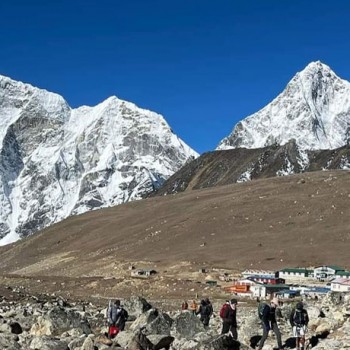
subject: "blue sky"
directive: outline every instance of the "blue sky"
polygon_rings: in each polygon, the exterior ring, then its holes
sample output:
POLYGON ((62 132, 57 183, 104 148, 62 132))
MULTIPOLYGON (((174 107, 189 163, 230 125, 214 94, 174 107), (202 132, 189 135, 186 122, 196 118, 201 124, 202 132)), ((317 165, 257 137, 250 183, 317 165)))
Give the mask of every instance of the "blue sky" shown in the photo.
POLYGON ((291 78, 311 61, 320 60, 328 65, 342 78, 350 80, 350 0, 240 0, 102 0, 96 1, 82 0, 1 0, 0 5, 0 46, 1 50, 0 74, 61 94, 73 108, 82 105, 95 105, 112 95, 135 103, 139 106, 161 113, 178 136, 200 153, 214 149, 222 138, 230 133, 235 123, 264 106, 280 93, 291 78))

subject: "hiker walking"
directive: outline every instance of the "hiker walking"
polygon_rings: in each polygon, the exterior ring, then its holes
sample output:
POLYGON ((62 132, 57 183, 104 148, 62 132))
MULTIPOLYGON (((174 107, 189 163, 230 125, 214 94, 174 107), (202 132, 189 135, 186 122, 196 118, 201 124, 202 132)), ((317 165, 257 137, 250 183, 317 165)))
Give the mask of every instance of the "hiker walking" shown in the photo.
POLYGON ((204 326, 206 327, 210 326, 209 325, 210 318, 213 312, 213 308, 208 298, 209 303, 205 300, 201 300, 200 304, 199 309, 196 313, 196 315, 200 314, 200 319, 204 326))
POLYGON ((223 321, 222 330, 221 334, 225 334, 228 333, 233 339, 237 340, 238 336, 237 329, 237 321, 236 317, 237 309, 237 303, 238 303, 236 299, 231 299, 228 303, 224 304, 222 308, 222 313, 220 310, 220 317, 221 315, 223 321))
POLYGON ((196 315, 197 309, 198 305, 197 307, 197 304, 195 300, 193 300, 190 306, 190 309, 193 315, 196 315))
POLYGON ((208 306, 210 315, 209 316, 210 318, 213 314, 213 307, 208 297, 207 299, 206 297, 205 302, 207 305, 208 306))
POLYGON ((183 311, 188 310, 188 305, 187 301, 183 301, 182 305, 181 306, 181 310, 183 311))
POLYGON ((275 296, 270 302, 270 304, 265 304, 263 308, 261 318, 263 326, 263 335, 259 343, 259 348, 257 349, 262 350, 264 343, 266 340, 271 329, 274 332, 277 339, 278 349, 280 350, 282 349, 282 345, 281 334, 278 327, 276 319, 276 309, 278 306, 278 300, 275 296))
POLYGON ((126 310, 121 306, 120 300, 117 299, 112 302, 109 303, 109 306, 107 310, 107 318, 109 329, 108 334, 109 338, 112 338, 117 335, 119 331, 123 331, 125 328, 125 324, 128 318, 128 314, 126 310))
POLYGON ((304 350, 305 348, 305 343, 306 337, 307 327, 309 320, 308 314, 304 307, 304 306, 302 302, 297 302, 296 307, 292 312, 290 316, 290 321, 293 331, 293 335, 296 339, 296 349, 299 350, 304 350))

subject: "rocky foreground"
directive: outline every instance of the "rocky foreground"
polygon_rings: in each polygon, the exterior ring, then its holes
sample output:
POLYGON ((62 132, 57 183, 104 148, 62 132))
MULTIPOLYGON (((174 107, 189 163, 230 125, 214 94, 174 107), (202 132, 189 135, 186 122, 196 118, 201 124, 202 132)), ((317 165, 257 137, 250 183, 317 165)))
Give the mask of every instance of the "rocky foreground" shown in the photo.
MULTIPOLYGON (((239 325, 239 342, 220 335, 221 323, 220 317, 214 314, 209 329, 205 329, 200 320, 189 312, 167 312, 153 307, 142 297, 132 297, 122 303, 129 313, 129 320, 125 331, 119 333, 115 339, 109 340, 106 336, 107 329, 105 315, 107 310, 87 302, 69 302, 62 298, 48 295, 38 296, 28 296, 17 301, 2 297, 0 303, 0 349, 17 350, 87 350, 118 349, 141 350, 229 350, 254 348, 259 340, 262 332, 256 306, 248 306, 242 301, 239 305, 238 317, 239 325)), ((329 294, 321 301, 305 301, 310 318, 308 340, 309 348, 322 349, 350 349, 350 295, 338 294, 329 294), (319 317, 322 309, 323 315, 319 317)), ((279 323, 286 348, 295 348, 295 344, 288 321, 294 303, 285 303, 280 309, 279 323)), ((272 335, 266 343, 263 350, 272 350, 276 343, 272 335)), ((219 310, 222 301, 214 302, 214 309, 219 310)))

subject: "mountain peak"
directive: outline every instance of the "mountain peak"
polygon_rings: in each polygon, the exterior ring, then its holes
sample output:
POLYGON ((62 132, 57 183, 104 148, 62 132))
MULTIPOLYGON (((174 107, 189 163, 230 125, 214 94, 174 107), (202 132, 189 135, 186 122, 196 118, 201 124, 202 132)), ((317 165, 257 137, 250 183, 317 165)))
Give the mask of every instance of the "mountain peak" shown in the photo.
POLYGON ((61 96, 5 77, 0 80, 0 245, 9 243, 61 220, 69 216, 104 207, 108 207, 141 198, 159 186, 190 159, 199 155, 173 133, 163 117, 153 112, 139 108, 131 102, 124 101, 112 96, 94 107, 84 106, 72 109, 61 96))
POLYGON ((338 78, 334 72, 329 66, 325 64, 320 61, 316 61, 308 64, 301 72, 297 73, 297 76, 301 77, 303 79, 312 79, 316 77, 317 79, 321 77, 327 77, 329 78, 333 76, 334 77, 338 78))
POLYGON ((284 145, 294 138, 299 147, 310 150, 338 148, 348 143, 348 138, 346 131, 350 122, 350 83, 340 78, 332 71, 330 67, 319 61, 308 64, 301 72, 297 73, 287 85, 284 91, 265 107, 237 124, 230 135, 221 141, 217 149, 243 148, 259 148, 275 144, 284 145))

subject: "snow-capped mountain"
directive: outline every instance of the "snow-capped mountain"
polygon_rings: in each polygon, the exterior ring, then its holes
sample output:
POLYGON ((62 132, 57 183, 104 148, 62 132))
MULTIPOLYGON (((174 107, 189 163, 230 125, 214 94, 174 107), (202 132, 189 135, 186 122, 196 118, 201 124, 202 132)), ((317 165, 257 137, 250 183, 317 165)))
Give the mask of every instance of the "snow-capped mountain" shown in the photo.
POLYGON ((263 109, 239 122, 234 128, 231 134, 219 143, 217 150, 222 150, 236 148, 260 148, 271 145, 284 145, 293 138, 301 150, 335 149, 347 144, 350 139, 350 83, 339 78, 328 66, 318 61, 311 63, 302 71, 296 74, 282 93, 263 109))
POLYGON ((61 96, 0 75, 0 244, 9 243, 59 221, 71 215, 82 213, 97 208, 106 207, 141 198, 145 194, 157 188, 170 176, 198 154, 189 147, 174 134, 162 116, 153 112, 139 108, 132 103, 111 97, 94 107, 84 106, 73 110, 61 96))

